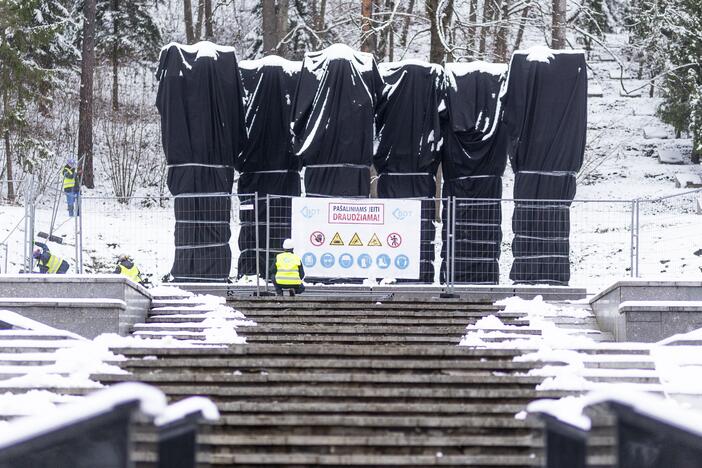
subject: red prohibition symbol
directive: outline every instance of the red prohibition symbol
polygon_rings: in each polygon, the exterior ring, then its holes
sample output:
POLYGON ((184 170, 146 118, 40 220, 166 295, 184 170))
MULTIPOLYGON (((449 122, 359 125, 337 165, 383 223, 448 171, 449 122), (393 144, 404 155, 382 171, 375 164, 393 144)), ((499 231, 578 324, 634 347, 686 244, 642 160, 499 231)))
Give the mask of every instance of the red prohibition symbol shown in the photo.
POLYGON ((392 248, 396 248, 400 246, 402 242, 402 237, 397 233, 393 232, 386 237, 387 245, 392 248))
POLYGON ((312 245, 316 246, 320 246, 324 244, 325 238, 324 234, 322 232, 318 231, 314 231, 310 236, 310 241, 312 245))

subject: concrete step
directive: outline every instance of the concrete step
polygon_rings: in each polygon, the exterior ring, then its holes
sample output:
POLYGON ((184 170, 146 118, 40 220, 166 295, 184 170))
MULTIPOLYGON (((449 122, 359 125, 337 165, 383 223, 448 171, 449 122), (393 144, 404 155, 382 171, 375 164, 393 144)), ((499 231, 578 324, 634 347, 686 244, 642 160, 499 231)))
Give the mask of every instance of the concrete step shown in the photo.
POLYGON ((112 383, 122 381, 138 381, 155 384, 166 383, 172 384, 198 382, 204 384, 219 384, 225 386, 247 385, 252 386, 258 384, 271 385, 293 383, 326 384, 338 384, 342 383, 352 385, 391 384, 410 384, 433 385, 437 387, 444 385, 480 386, 497 385, 515 385, 532 387, 542 382, 545 377, 520 375, 495 375, 491 372, 483 372, 454 375, 378 373, 374 374, 360 373, 271 373, 241 374, 206 372, 170 373, 146 373, 140 372, 130 376, 101 374, 91 377, 104 383, 112 383))
POLYGON ((220 369, 233 371, 250 369, 259 370, 265 369, 270 370, 274 369, 289 372, 295 370, 316 371, 346 369, 358 372, 403 371, 411 372, 428 371, 483 370, 508 371, 533 369, 536 363, 531 362, 517 362, 509 360, 439 359, 396 359, 366 358, 360 357, 355 359, 311 358, 298 357, 292 358, 281 357, 273 359, 267 358, 243 357, 238 359, 201 358, 197 359, 179 358, 141 360, 142 359, 130 359, 122 362, 121 367, 136 372, 140 370, 159 370, 163 371, 173 369, 207 369, 208 373, 220 369))
MULTIPOLYGON (((269 454, 265 453, 242 453, 204 454, 198 457, 198 464, 225 465, 225 466, 240 465, 252 466, 265 465, 284 467, 300 465, 305 466, 409 466, 413 467, 438 465, 445 466, 462 466, 466 467, 483 466, 517 466, 521 467, 540 466, 544 463, 542 457, 536 457, 531 454, 519 455, 444 455, 441 451, 434 455, 345 455, 302 453, 269 454)), ((151 463, 156 461, 156 455, 149 452, 137 452, 134 458, 137 463, 151 463)))
POLYGON ((289 309, 297 311, 306 310, 347 310, 368 311, 391 310, 418 311, 465 311, 496 312, 503 310, 504 306, 496 306, 492 304, 453 303, 429 302, 394 302, 360 303, 356 301, 338 301, 310 302, 292 301, 292 304, 289 300, 282 302, 268 302, 264 303, 246 302, 227 302, 227 305, 241 311, 266 310, 272 310, 285 311, 289 309))
POLYGON ((157 386, 171 397, 182 397, 190 395, 205 395, 215 399, 230 398, 264 399, 269 402, 273 399, 287 398, 310 398, 337 399, 341 398, 366 399, 393 399, 397 398, 408 399, 447 399, 518 400, 525 403, 538 398, 559 398, 570 393, 562 391, 537 391, 532 388, 505 388, 504 384, 496 388, 435 388, 431 386, 420 387, 416 386, 410 388, 393 386, 351 387, 346 384, 332 385, 284 385, 277 387, 256 386, 252 387, 226 387, 194 384, 174 385, 163 384, 157 386))

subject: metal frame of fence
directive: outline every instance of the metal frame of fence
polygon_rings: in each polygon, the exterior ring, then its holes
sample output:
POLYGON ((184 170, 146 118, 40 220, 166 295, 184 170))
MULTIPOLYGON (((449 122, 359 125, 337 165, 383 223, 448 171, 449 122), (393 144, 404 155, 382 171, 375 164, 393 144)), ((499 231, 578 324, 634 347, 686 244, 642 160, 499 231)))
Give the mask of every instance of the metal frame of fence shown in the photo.
MULTIPOLYGON (((567 245, 572 285, 601 279, 602 284, 627 276, 635 277, 665 273, 667 263, 680 268, 690 265, 690 253, 702 248, 702 237, 694 231, 702 220, 694 204, 702 194, 701 189, 653 199, 617 200, 541 200, 436 198, 419 198, 434 210, 431 238, 422 237, 433 249, 433 280, 424 283, 443 285, 449 293, 459 284, 477 284, 461 276, 476 258, 467 239, 472 239, 479 245, 486 234, 486 223, 473 222, 485 218, 499 206, 499 222, 487 227, 499 232, 499 245, 493 250, 498 253, 499 277, 488 284, 510 284, 508 277, 514 240, 515 207, 552 205, 567 211, 567 245), (666 263, 665 254, 678 254, 666 263)), ((114 197, 93 197, 81 195, 77 201, 80 215, 73 219, 72 233, 63 228, 66 243, 58 254, 74 261, 74 272, 101 272, 122 251, 134 253, 136 262, 160 276, 170 271, 174 247, 171 235, 175 224, 173 205, 177 197, 134 197, 121 204, 114 197), (70 254, 67 247, 75 247, 70 254)), ((283 238, 289 236, 291 218, 289 196, 248 194, 206 194, 187 197, 231 197, 231 237, 229 243, 233 255, 230 277, 242 277, 238 263, 244 252, 251 249, 254 260, 250 273, 258 288, 268 291, 270 263, 279 249, 283 238), (253 244, 250 249, 239 249, 239 232, 253 228, 253 244)), ((47 213, 37 213, 36 203, 25 203, 23 269, 31 272, 35 223, 47 223, 47 213)), ((551 239, 559 238, 559 230, 546 223, 537 224, 536 239, 543 238, 547 247, 551 239)), ((5 273, 10 265, 9 256, 13 255, 11 244, 0 239, 0 255, 4 251, 5 273)), ((23 186, 25 200, 34 200, 32 180, 23 186)))

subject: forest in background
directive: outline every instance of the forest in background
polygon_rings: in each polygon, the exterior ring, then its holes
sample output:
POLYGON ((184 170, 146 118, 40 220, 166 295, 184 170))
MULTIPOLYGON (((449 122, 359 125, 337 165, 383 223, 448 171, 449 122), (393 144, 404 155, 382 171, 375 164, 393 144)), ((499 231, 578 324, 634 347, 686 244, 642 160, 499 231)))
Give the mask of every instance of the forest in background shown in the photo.
POLYGON ((691 135, 695 155, 702 154, 702 1, 686 0, 316 0, 5 0, 0 7, 0 197, 10 202, 21 196, 23 184, 31 173, 43 193, 59 187, 59 169, 69 157, 79 158, 83 167, 83 184, 97 193, 122 199, 143 195, 145 204, 156 203, 165 193, 165 163, 161 149, 159 121, 154 104, 157 84, 153 75, 160 48, 170 42, 193 43, 203 40, 234 46, 240 59, 275 54, 298 61, 308 52, 339 42, 373 54, 379 62, 413 58, 438 63, 479 60, 506 63, 514 50, 538 44, 558 49, 579 48, 611 56, 622 65, 622 71, 650 81, 649 92, 663 99, 658 113, 662 120, 672 125, 678 135, 691 135), (608 48, 605 34, 620 34, 628 38, 624 47, 608 48))

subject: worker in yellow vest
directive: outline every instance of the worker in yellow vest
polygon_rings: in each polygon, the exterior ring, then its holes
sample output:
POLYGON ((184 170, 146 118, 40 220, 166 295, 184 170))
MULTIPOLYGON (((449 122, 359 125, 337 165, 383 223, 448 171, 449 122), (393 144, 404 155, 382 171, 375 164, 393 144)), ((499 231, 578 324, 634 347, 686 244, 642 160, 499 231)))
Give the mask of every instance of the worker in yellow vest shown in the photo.
POLYGON ((75 159, 70 158, 62 169, 63 181, 63 189, 66 195, 67 205, 69 216, 79 216, 79 210, 76 204, 79 195, 80 187, 80 183, 78 175, 78 171, 75 159))
POLYGON ((141 273, 138 268, 128 254, 123 254, 119 256, 117 265, 113 273, 117 274, 121 274, 125 276, 134 282, 142 285, 146 285, 144 281, 141 277, 141 273))
POLYGON ((286 239, 283 243, 283 251, 277 255, 273 266, 272 273, 276 294, 282 296, 284 289, 290 291, 290 295, 293 296, 297 293, 302 293, 305 289, 302 280, 305 276, 304 269, 300 257, 293 253, 294 245, 292 239, 286 239))
POLYGON ((39 242, 34 242, 38 247, 33 250, 33 258, 37 261, 37 265, 39 269, 39 273, 46 274, 65 274, 69 268, 68 262, 51 253, 47 245, 39 242))

